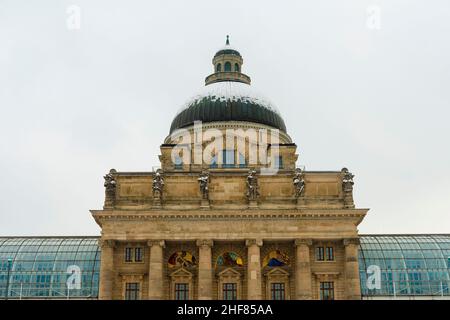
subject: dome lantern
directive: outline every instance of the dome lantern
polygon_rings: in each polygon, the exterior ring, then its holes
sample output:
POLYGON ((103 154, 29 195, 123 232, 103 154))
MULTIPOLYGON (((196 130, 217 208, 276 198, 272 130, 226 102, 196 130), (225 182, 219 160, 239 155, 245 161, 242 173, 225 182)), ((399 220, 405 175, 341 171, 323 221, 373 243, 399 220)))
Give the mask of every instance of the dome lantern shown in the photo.
POLYGON ((227 34, 226 42, 225 46, 218 50, 215 55, 212 61, 214 68, 214 73, 208 76, 205 80, 205 85, 207 85, 218 82, 227 81, 232 81, 245 83, 250 84, 251 80, 249 76, 246 75, 241 72, 243 61, 241 54, 235 49, 231 47, 229 37, 227 34))

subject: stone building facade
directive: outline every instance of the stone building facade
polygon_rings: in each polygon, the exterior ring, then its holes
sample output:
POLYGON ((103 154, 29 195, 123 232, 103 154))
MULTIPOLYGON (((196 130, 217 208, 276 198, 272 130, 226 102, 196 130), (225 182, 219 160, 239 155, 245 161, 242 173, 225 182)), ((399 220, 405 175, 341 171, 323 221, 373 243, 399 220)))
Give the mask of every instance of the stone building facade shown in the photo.
POLYGON ((369 209, 355 207, 353 200, 353 175, 346 169, 334 171, 309 171, 297 168, 297 148, 287 133, 283 119, 272 103, 253 92, 250 86, 250 77, 242 73, 243 59, 239 52, 230 46, 228 39, 226 46, 218 51, 213 59, 214 72, 207 77, 204 90, 187 103, 174 119, 169 135, 161 146, 160 168, 152 172, 121 172, 112 169, 105 177, 105 202, 102 210, 92 210, 92 215, 102 230, 100 244, 102 250, 99 295, 101 299, 361 299, 361 292, 358 265, 358 227, 369 209), (271 130, 277 134, 267 134, 271 130))

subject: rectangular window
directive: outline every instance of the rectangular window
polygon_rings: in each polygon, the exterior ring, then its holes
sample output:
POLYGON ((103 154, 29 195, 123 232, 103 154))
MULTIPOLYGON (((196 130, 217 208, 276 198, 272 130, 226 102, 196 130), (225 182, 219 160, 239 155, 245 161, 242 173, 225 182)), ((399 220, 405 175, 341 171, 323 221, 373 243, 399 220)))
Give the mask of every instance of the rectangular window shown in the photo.
POLYGON ((137 262, 142 262, 143 260, 143 249, 140 247, 136 247, 135 250, 135 256, 134 261, 137 262))
POLYGON ((333 247, 327 247, 326 250, 326 260, 329 261, 333 261, 334 259, 334 254, 333 247))
POLYGON ((271 283, 271 299, 274 300, 285 300, 285 284, 283 283, 271 283))
POLYGON ((125 249, 125 262, 132 262, 132 255, 133 251, 132 248, 128 247, 126 248, 125 249))
POLYGON ((234 150, 223 150, 223 163, 222 167, 225 168, 230 168, 234 167, 235 161, 235 155, 234 150))
POLYGON ((276 156, 274 162, 275 160, 274 167, 277 169, 282 169, 283 167, 283 160, 282 156, 276 156))
POLYGON ((174 167, 176 169, 183 169, 183 161, 182 157, 181 157, 178 155, 175 156, 174 167))
POLYGON ((316 247, 316 260, 319 261, 324 261, 324 247, 316 247))
POLYGON ((175 300, 189 300, 189 284, 187 283, 176 283, 175 286, 175 300))
POLYGON ((320 299, 323 300, 334 300, 334 283, 332 282, 320 282, 320 299))
POLYGON ((125 294, 125 300, 139 300, 139 295, 140 287, 139 283, 126 283, 125 294))
POLYGON ((223 300, 237 300, 237 284, 235 283, 223 283, 223 300))

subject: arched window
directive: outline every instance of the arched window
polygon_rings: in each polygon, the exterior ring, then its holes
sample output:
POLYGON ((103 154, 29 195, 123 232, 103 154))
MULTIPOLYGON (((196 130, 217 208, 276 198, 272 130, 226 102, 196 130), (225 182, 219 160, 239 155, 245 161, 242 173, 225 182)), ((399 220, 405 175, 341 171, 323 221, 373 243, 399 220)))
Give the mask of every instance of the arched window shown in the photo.
POLYGON ((237 63, 235 63, 234 70, 235 72, 239 72, 240 71, 239 68, 239 64, 237 63))
POLYGON ((224 71, 227 72, 231 72, 231 63, 227 61, 224 66, 224 71))
POLYGON ((222 71, 222 67, 220 63, 218 63, 216 68, 216 72, 221 72, 222 71))
POLYGON ((278 267, 282 266, 289 265, 290 261, 289 256, 283 252, 279 250, 273 250, 267 254, 263 261, 263 267, 278 267))

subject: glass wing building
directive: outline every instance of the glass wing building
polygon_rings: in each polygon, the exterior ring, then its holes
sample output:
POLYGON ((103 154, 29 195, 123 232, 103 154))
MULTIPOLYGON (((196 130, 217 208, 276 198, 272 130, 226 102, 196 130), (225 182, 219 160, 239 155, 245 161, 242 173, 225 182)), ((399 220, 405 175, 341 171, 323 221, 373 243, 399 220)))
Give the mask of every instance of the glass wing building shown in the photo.
MULTIPOLYGON (((96 237, 9 237, 0 239, 0 299, 98 299, 98 293, 101 251, 96 237)), ((450 299, 450 235, 362 235, 359 253, 359 263, 362 299, 450 299)))

